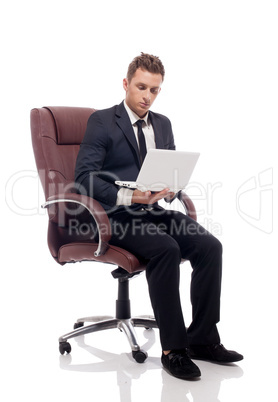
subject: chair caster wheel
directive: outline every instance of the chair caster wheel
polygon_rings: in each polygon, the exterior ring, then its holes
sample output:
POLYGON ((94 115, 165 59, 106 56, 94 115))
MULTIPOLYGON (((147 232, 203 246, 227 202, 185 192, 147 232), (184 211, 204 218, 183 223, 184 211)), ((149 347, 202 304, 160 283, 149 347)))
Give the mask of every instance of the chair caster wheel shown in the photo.
POLYGON ((77 322, 75 323, 73 328, 76 329, 77 329, 84 326, 84 323, 82 322, 77 322))
POLYGON ((62 355, 64 355, 64 353, 65 353, 69 354, 71 351, 71 347, 70 343, 66 342, 60 342, 59 345, 59 350, 62 355))
POLYGON ((146 360, 148 356, 147 352, 146 352, 142 350, 137 350, 139 351, 132 351, 132 355, 136 362, 138 363, 142 363, 146 360))

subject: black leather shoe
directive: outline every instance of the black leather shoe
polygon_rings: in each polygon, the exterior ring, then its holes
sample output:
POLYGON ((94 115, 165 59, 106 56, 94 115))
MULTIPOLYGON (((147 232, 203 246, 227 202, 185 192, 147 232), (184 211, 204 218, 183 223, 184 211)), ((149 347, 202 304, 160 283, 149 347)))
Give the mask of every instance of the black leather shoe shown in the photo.
POLYGON ((187 353, 186 349, 181 350, 172 350, 168 355, 162 354, 161 361, 164 368, 171 375, 180 379, 193 379, 201 376, 201 372, 195 363, 192 362, 187 353))
POLYGON ((215 344, 211 345, 191 345, 189 348, 189 355, 191 359, 210 361, 218 363, 230 363, 239 361, 243 359, 242 355, 234 351, 227 350, 222 344, 215 344))

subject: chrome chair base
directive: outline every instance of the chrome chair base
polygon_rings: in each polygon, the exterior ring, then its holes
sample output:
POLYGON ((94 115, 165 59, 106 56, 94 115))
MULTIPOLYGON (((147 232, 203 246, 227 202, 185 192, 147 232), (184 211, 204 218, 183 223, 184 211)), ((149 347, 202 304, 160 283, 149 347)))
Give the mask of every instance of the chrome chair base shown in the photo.
POLYGON ((68 340, 79 336, 110 329, 118 328, 120 331, 125 333, 131 347, 133 358, 139 363, 143 363, 147 357, 147 353, 143 350, 142 350, 138 344, 135 331, 135 327, 142 327, 147 329, 158 328, 155 318, 148 315, 136 317, 131 317, 130 311, 129 288, 129 281, 133 276, 126 273, 118 277, 118 298, 116 301, 116 312, 115 317, 107 316, 100 316, 86 317, 78 319, 74 326, 74 330, 64 335, 59 338, 59 349, 61 354, 67 353, 71 353, 71 346, 68 340), (84 322, 92 322, 92 324, 84 326, 84 322))
POLYGON ((109 329, 118 328, 120 331, 125 333, 131 347, 133 358, 139 363, 143 363, 146 359, 148 355, 144 350, 142 350, 138 344, 135 331, 135 327, 142 327, 147 329, 158 328, 154 318, 150 316, 144 316, 125 319, 112 318, 105 316, 101 317, 97 317, 87 317, 78 319, 74 327, 77 328, 72 331, 64 335, 59 338, 59 345, 60 353, 62 354, 71 352, 71 347, 68 340, 75 337, 109 329), (84 322, 94 322, 93 324, 84 326, 84 322))

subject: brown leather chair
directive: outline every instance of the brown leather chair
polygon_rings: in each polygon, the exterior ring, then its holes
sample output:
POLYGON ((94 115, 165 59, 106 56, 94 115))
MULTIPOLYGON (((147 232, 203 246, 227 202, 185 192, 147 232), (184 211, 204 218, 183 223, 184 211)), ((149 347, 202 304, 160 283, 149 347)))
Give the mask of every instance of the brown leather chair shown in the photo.
MULTIPOLYGON (((96 110, 91 108, 69 107, 44 107, 31 110, 31 126, 32 140, 36 163, 40 178, 45 193, 46 203, 42 206, 48 209, 49 220, 48 231, 48 245, 51 253, 56 262, 62 265, 79 261, 95 261, 113 264, 117 267, 111 274, 118 280, 118 298, 116 302, 116 313, 114 318, 100 317, 88 317, 78 319, 74 326, 74 330, 59 338, 59 349, 61 354, 70 353, 71 349, 68 339, 93 332, 113 328, 117 328, 125 332, 129 341, 134 359, 141 364, 147 357, 147 353, 140 348, 137 342, 134 327, 157 328, 155 319, 149 316, 131 317, 129 294, 129 279, 145 270, 146 261, 141 260, 126 250, 109 244, 111 230, 109 220, 101 205, 94 199, 77 193, 74 183, 74 174, 76 159, 86 128, 88 118, 96 110), (85 223, 90 230, 71 230, 72 221, 76 228, 85 223), (99 231, 97 237, 90 222, 94 222, 99 231), (84 327, 84 322, 92 322, 94 323, 84 327)), ((196 213, 193 203, 187 195, 182 192, 179 197, 189 216, 196 220, 196 213)))

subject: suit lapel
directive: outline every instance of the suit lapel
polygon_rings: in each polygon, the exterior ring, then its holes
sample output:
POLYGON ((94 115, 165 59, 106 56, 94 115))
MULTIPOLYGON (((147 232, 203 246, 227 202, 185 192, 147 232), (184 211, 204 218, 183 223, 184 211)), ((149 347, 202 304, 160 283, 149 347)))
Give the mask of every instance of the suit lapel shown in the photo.
POLYGON ((129 142, 135 152, 139 166, 140 166, 140 158, 139 151, 133 128, 130 121, 129 117, 125 109, 123 102, 121 104, 116 107, 116 122, 129 142))
MULTIPOLYGON (((116 106, 116 110, 115 114, 116 116, 116 123, 120 128, 130 144, 136 156, 137 163, 139 167, 141 166, 140 162, 140 158, 138 145, 135 137, 133 128, 130 121, 129 117, 124 106, 123 102, 116 106)), ((149 115, 154 132, 156 147, 158 149, 164 149, 165 147, 164 142, 162 136, 162 131, 161 122, 159 118, 154 114, 150 110, 149 115)))

